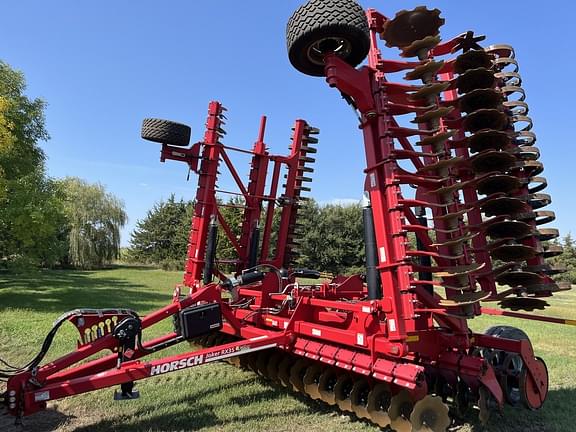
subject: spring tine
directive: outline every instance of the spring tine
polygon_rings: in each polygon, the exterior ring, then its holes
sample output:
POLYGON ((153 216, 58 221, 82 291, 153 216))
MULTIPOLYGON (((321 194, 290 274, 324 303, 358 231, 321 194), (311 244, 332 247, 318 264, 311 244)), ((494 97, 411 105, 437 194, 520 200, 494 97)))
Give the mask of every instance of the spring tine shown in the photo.
POLYGON ((301 156, 297 159, 299 159, 299 161, 306 163, 314 163, 316 160, 317 159, 305 156, 301 156))
POLYGON ((317 153, 317 149, 313 147, 306 146, 302 146, 300 150, 306 153, 317 153))
POLYGON ((316 144, 319 142, 318 138, 310 136, 304 136, 303 139, 303 141, 309 144, 316 144))

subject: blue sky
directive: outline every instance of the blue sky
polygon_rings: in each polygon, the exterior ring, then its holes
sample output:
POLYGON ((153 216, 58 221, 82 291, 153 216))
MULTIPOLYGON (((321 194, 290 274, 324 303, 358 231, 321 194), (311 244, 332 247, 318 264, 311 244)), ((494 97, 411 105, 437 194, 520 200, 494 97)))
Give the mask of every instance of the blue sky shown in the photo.
MULTIPOLYGON (((288 62, 285 43, 285 24, 300 0, 286 0, 126 2, 103 0, 97 2, 20 0, 2 3, 0 58, 26 74, 29 95, 47 100, 47 127, 53 139, 43 145, 48 157, 47 166, 51 177, 76 176, 101 183, 125 202, 130 219, 122 240, 125 245, 136 221, 144 216, 153 203, 174 193, 187 199, 195 196, 195 177, 186 183, 187 168, 182 164, 158 162, 160 146, 139 139, 140 122, 145 117, 167 118, 192 125, 192 141, 201 140, 208 101, 219 100, 229 109, 226 144, 249 148, 256 138, 260 115, 268 115, 267 143, 273 153, 286 153, 289 142, 290 128, 295 118, 303 118, 321 129, 312 195, 321 202, 360 199, 363 185, 364 152, 355 117, 336 91, 329 89, 322 79, 299 74, 288 62)), ((488 35, 487 43, 508 43, 515 46, 545 168, 553 203, 558 218, 554 225, 566 233, 576 226, 571 217, 576 209, 572 191, 576 161, 572 136, 574 85, 571 81, 576 63, 568 43, 576 10, 574 2, 516 2, 503 7, 501 2, 427 1, 426 6, 440 8, 446 21, 441 33, 445 40, 467 29, 488 35)), ((388 16, 424 3, 420 1, 360 1, 364 7, 375 7, 388 16)), ((240 174, 247 175, 248 165, 241 160, 240 174)), ((397 57, 397 51, 385 49, 384 56, 397 57)))

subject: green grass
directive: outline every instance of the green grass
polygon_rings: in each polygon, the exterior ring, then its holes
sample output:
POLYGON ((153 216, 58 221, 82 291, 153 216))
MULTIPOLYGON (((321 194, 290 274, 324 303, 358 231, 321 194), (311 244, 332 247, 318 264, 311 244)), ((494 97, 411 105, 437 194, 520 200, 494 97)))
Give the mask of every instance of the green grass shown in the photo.
MULTIPOLYGON (((225 364, 211 364, 138 382, 141 396, 139 400, 118 402, 112 401, 113 389, 106 389, 50 403, 48 410, 25 419, 25 431, 174 431, 187 430, 220 431, 375 431, 375 427, 322 404, 279 388, 250 373, 225 364)), ((180 272, 166 272, 144 267, 119 267, 103 271, 44 271, 22 276, 0 275, 0 357, 12 363, 22 364, 36 354, 41 342, 55 320, 62 312, 79 307, 130 307, 143 314, 170 302, 173 286, 181 281, 180 272)), ((500 432, 566 432, 575 430, 576 412, 576 327, 564 326, 497 317, 483 316, 471 322, 472 327, 479 331, 498 323, 513 325, 524 329, 531 337, 537 354, 545 359, 549 368, 551 383, 549 398, 542 410, 535 412, 507 409, 503 418, 493 417, 486 430, 500 432)), ((551 308, 539 313, 576 319, 576 293, 560 293, 550 300, 551 308)), ((67 324, 58 335, 47 358, 55 358, 75 348, 76 330, 67 324)), ((169 331, 172 325, 167 321, 145 333, 149 337, 169 331)), ((455 429, 461 432, 482 430, 477 424, 464 424, 455 429)), ((167 351, 172 354, 187 347, 180 345, 167 351)))

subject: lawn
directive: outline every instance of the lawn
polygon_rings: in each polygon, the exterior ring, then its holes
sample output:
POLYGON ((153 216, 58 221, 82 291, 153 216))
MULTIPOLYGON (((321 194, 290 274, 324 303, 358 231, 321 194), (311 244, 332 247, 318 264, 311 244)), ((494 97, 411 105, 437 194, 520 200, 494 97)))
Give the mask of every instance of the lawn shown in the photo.
MULTIPOLYGON (((106 389, 52 403, 47 411, 26 418, 24 431, 170 431, 191 430, 214 431, 339 431, 375 431, 376 427, 347 415, 342 415, 332 408, 277 387, 249 372, 224 364, 212 364, 149 379, 138 383, 141 396, 138 400, 113 402, 113 389, 106 389)), ((103 271, 45 271, 19 276, 0 275, 0 357, 13 364, 25 363, 37 352, 42 340, 54 321, 62 312, 79 307, 130 307, 143 314, 170 302, 173 285, 181 281, 181 274, 142 267, 119 267, 103 271)), ((486 430, 500 432, 568 432, 576 429, 576 327, 484 316, 471 321, 477 331, 498 323, 513 325, 524 329, 531 337, 537 354, 545 359, 549 369, 551 386, 549 398, 542 410, 535 412, 507 409, 503 418, 493 417, 486 430)), ((549 303, 553 306, 538 313, 576 319, 576 291, 556 295, 549 303)), ((76 330, 65 325, 54 341, 48 360, 61 355, 75 346, 76 330)), ((168 331, 171 325, 167 321, 145 334, 152 336, 168 331)), ((460 432, 483 430, 476 424, 464 424, 454 429, 460 432)), ((7 426, 5 420, 0 420, 0 430, 22 430, 7 426)), ((182 345, 171 349, 171 354, 186 347, 182 345)))

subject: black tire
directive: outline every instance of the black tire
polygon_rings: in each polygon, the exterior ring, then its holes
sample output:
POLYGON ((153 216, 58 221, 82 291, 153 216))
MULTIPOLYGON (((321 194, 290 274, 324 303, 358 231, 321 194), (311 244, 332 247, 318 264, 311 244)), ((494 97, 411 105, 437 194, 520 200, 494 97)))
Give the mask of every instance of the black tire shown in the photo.
POLYGON ((310 0, 295 11, 287 23, 286 36, 289 60, 296 69, 305 74, 315 76, 324 76, 323 52, 338 50, 337 54, 350 65, 355 67, 364 60, 370 48, 369 28, 365 13, 361 6, 354 0, 310 0))
POLYGON ((502 338, 516 340, 529 340, 528 335, 522 330, 518 328, 510 326, 502 325, 489 327, 485 332, 486 335, 502 338))
MULTIPOLYGON (((498 359, 497 366, 501 371, 501 375, 499 379, 501 388, 503 389, 506 400, 511 406, 518 406, 522 400, 521 394, 522 390, 519 377, 514 374, 510 376, 507 370, 511 365, 525 372, 525 367, 520 355, 507 353, 503 351, 498 351, 494 353, 498 359), (521 362, 515 364, 511 362, 521 362)), ((511 326, 501 325, 491 327, 486 330, 485 334, 498 338, 502 338, 520 341, 521 340, 529 340, 528 336, 523 330, 511 326)))
POLYGON ((177 146, 188 146, 190 141, 191 129, 189 126, 179 123, 161 119, 147 118, 142 121, 141 136, 142 138, 150 141, 177 146))

